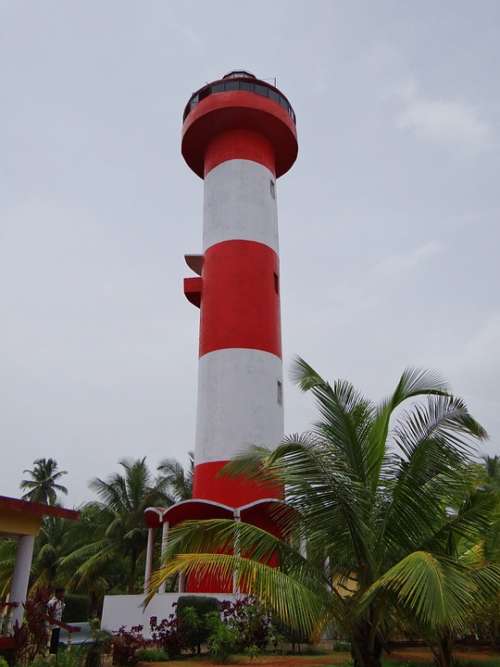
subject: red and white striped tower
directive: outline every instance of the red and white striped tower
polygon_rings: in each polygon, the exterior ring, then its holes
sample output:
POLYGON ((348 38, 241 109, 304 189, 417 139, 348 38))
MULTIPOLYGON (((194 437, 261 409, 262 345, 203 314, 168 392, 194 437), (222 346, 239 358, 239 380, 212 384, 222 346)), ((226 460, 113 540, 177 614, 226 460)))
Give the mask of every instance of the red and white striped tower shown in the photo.
MULTIPOLYGON (((203 255, 186 255, 186 263, 199 276, 185 279, 184 290, 188 300, 200 308, 198 399, 193 500, 171 507, 163 518, 172 526, 185 519, 216 517, 230 515, 273 531, 270 505, 282 499, 282 489, 243 479, 220 478, 216 475, 230 459, 253 443, 276 447, 283 435, 283 406, 278 233, 276 179, 288 171, 296 159, 298 149, 293 108, 283 94, 273 86, 244 71, 235 71, 195 92, 185 108, 182 138, 182 153, 189 167, 204 180, 203 255)), ((188 581, 187 590, 217 593, 227 585, 206 579, 202 582, 188 581)))

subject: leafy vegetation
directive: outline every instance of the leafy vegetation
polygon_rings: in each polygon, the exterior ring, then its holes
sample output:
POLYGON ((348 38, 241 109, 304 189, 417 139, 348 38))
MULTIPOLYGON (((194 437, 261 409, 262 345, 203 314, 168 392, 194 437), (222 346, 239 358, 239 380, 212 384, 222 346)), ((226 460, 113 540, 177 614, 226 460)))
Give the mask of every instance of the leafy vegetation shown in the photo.
POLYGON ((231 656, 237 652, 239 644, 239 638, 237 630, 229 624, 223 622, 218 614, 213 613, 211 618, 212 626, 212 630, 208 640, 208 649, 210 654, 217 662, 224 663, 228 662, 231 656))
POLYGON ((287 491, 287 505, 296 512, 277 512, 283 540, 253 525, 223 520, 188 522, 172 531, 167 564, 158 571, 151 584, 155 590, 166 578, 179 573, 229 577, 235 572, 241 588, 249 590, 285 624, 308 636, 319 638, 327 624, 332 623, 350 643, 355 666, 380 667, 384 644, 398 616, 417 629, 433 648, 438 664, 450 665, 453 635, 466 629, 476 611, 496 596, 500 586, 500 565, 485 550, 485 539, 494 524, 495 497, 479 485, 471 463, 474 444, 487 438, 485 430, 472 417, 463 401, 451 393, 445 383, 430 371, 405 370, 391 396, 377 405, 365 398, 348 382, 340 380, 330 384, 303 360, 297 360, 293 375, 300 389, 313 393, 321 417, 309 433, 287 437, 275 451, 254 447, 231 462, 224 473, 283 485, 287 491), (237 539, 243 557, 219 552, 237 539), (307 557, 298 550, 299 540, 307 543, 307 557), (272 555, 279 555, 280 568, 272 567, 272 555))
POLYGON ((58 493, 67 494, 68 492, 66 487, 58 483, 58 480, 68 472, 59 470, 57 462, 53 459, 40 458, 34 461, 33 468, 22 471, 30 476, 31 479, 22 480, 20 487, 24 492, 23 499, 33 502, 37 502, 49 505, 55 505, 58 493))
POLYGON ((162 478, 153 479, 144 458, 136 461, 121 460, 120 464, 124 474, 116 473, 105 480, 96 477, 90 485, 101 500, 95 508, 105 522, 105 528, 98 538, 84 544, 61 561, 63 566, 76 566, 75 583, 80 585, 85 581, 102 575, 118 557, 126 568, 127 592, 134 593, 137 585, 138 563, 145 550, 147 541, 147 528, 143 519, 145 510, 148 506, 172 504, 165 491, 165 483, 162 478))
POLYGON ((246 597, 235 601, 218 602, 215 598, 186 596, 180 599, 185 602, 177 607, 177 612, 160 621, 154 616, 150 618, 150 638, 146 639, 143 634, 143 626, 136 626, 129 629, 122 627, 113 638, 113 659, 116 664, 126 665, 135 663, 143 654, 144 649, 160 650, 171 659, 179 657, 183 652, 200 653, 200 645, 204 644, 214 659, 219 662, 226 662, 233 654, 240 653, 251 659, 255 659, 260 652, 267 649, 277 653, 282 651, 282 647, 276 642, 277 632, 269 615, 254 599, 246 597), (192 602, 195 606, 187 606, 192 602))
POLYGON ((182 637, 182 642, 185 648, 189 649, 193 653, 201 654, 201 645, 205 643, 208 639, 211 631, 211 626, 208 620, 212 612, 218 613, 219 605, 216 598, 201 596, 183 596, 179 598, 176 609, 176 615, 179 633, 182 637))
POLYGON ((35 594, 25 603, 24 620, 22 625, 15 625, 14 630, 15 652, 15 659, 14 661, 16 665, 30 665, 37 657, 45 654, 49 635, 49 628, 46 622, 47 608, 49 597, 48 591, 43 590, 37 590, 35 594))
MULTIPOLYGON (((328 382, 300 358, 294 368, 294 379, 302 390, 313 394, 320 416, 309 433, 289 436, 274 451, 255 446, 228 464, 222 475, 244 475, 253 480, 284 486, 288 505, 276 507, 275 516, 280 538, 252 525, 223 520, 188 522, 170 531, 167 560, 151 580, 151 596, 164 580, 171 585, 180 574, 235 576, 240 588, 253 596, 219 604, 212 598, 181 596, 177 613, 164 620, 150 619, 151 639, 144 639, 142 626, 121 630, 112 637, 114 664, 170 659, 207 648, 215 660, 223 662, 238 652, 253 661, 261 651, 283 652, 317 640, 327 628, 333 628, 336 651, 350 651, 355 667, 382 667, 384 651, 392 639, 419 637, 427 642, 439 667, 452 666, 456 637, 481 637, 495 645, 499 637, 500 585, 500 456, 477 458, 476 446, 486 438, 486 432, 440 378, 427 371, 405 370, 392 394, 378 405, 368 400, 346 381, 328 382), (240 556, 233 555, 227 545, 238 543, 240 556)), ((147 538, 143 515, 147 505, 169 506, 192 495, 193 455, 187 470, 169 458, 152 471, 144 459, 120 461, 120 472, 90 482, 97 498, 81 507, 81 521, 75 523, 52 517, 45 519, 36 543, 25 624, 15 632, 18 664, 42 663, 48 636, 44 617, 46 590, 62 584, 69 590, 66 621, 84 620, 99 615, 104 593, 140 592, 147 538)), ((64 474, 54 459, 37 459, 21 484, 26 498, 53 505, 68 491, 59 482, 64 474)), ((100 631, 95 621, 91 646, 82 654, 66 650, 61 667, 99 667, 112 638, 100 631)), ((8 593, 15 555, 15 541, 0 542, 0 599, 8 593)))
POLYGON ((190 499, 192 496, 194 468, 194 453, 190 450, 188 468, 187 472, 180 463, 174 459, 165 459, 159 464, 158 469, 162 477, 163 484, 165 484, 169 490, 173 501, 178 502, 190 499))
POLYGON ((168 654, 162 649, 158 648, 145 648, 143 649, 139 649, 136 654, 137 661, 148 662, 160 662, 167 661, 169 658, 168 654))
POLYGON ((106 631, 100 629, 100 620, 97 618, 93 618, 90 622, 92 642, 85 646, 85 667, 102 667, 104 654, 110 651, 112 643, 112 635, 106 631))
MULTIPOLYGON (((45 518, 36 541, 30 586, 31 591, 61 586, 85 596, 89 603, 80 602, 89 609, 83 620, 81 610, 77 610, 78 618, 70 618, 75 607, 69 598, 65 618, 71 621, 84 620, 99 614, 104 594, 142 591, 142 577, 147 535, 143 514, 146 507, 152 505, 170 506, 177 498, 182 485, 186 495, 189 491, 190 471, 184 474, 179 463, 170 461, 170 469, 166 472, 166 461, 162 462, 155 473, 149 469, 145 459, 119 461, 122 471, 103 479, 97 477, 89 484, 99 499, 84 504, 80 509, 80 522, 73 522, 55 517, 45 518)), ((66 471, 59 470, 56 460, 50 459, 36 459, 29 473, 32 479, 21 481, 21 488, 28 491, 24 497, 47 504, 58 505, 60 495, 68 490, 57 482, 66 471)), ((0 545, 0 600, 8 594, 15 560, 16 540, 1 540, 0 545)))

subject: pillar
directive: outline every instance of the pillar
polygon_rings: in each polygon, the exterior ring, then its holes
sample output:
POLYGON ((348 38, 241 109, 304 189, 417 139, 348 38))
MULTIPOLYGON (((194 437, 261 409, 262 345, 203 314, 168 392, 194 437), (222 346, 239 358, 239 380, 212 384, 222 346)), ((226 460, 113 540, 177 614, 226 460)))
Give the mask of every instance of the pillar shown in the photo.
MULTIPOLYGON (((161 565, 163 566, 165 565, 164 561, 168 540, 169 524, 168 520, 163 523, 162 530, 161 555, 161 565)), ((158 592, 161 593, 165 593, 166 584, 165 580, 161 585, 158 592)))
MULTIPOLYGON (((240 549, 240 543, 239 536, 238 525, 241 521, 240 509, 235 509, 233 515, 236 526, 234 544, 234 556, 239 558, 241 554, 240 549)), ((236 567, 233 573, 233 594, 238 595, 240 591, 238 581, 239 572, 236 567)))
POLYGON ((144 582, 144 593, 148 593, 152 571, 154 550, 154 546, 155 528, 148 528, 148 535, 146 555, 145 569, 144 582))
POLYGON ((35 536, 31 535, 23 535, 18 537, 15 565, 10 590, 10 601, 17 603, 18 606, 13 610, 12 619, 13 626, 17 621, 20 625, 23 619, 24 611, 23 604, 26 600, 28 590, 32 561, 35 536))

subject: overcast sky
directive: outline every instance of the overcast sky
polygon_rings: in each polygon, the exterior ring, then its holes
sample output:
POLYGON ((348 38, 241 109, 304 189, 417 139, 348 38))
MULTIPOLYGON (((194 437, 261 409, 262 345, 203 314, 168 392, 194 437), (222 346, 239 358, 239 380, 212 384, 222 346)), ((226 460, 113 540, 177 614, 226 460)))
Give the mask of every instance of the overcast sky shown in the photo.
MULTIPOLYGON (((182 256, 201 250, 202 181, 187 169, 179 152, 182 109, 193 90, 235 68, 247 68, 261 78, 274 78, 296 108, 300 154, 294 169, 278 182, 284 358, 286 372, 294 355, 300 354, 328 378, 347 377, 374 399, 386 396, 407 364, 439 369, 492 435, 487 451, 500 453, 499 120, 500 2, 447 0, 442 2, 297 0, 234 2, 89 0, 74 2, 0 1, 0 495, 18 495, 22 472, 37 457, 54 457, 67 472, 68 505, 89 499, 88 479, 113 473, 120 458, 145 456, 153 467, 165 456, 184 460, 193 446, 196 402, 198 312, 182 296, 182 277, 190 275, 182 256)), ((311 401, 286 382, 286 431, 305 431, 315 414, 311 401)))

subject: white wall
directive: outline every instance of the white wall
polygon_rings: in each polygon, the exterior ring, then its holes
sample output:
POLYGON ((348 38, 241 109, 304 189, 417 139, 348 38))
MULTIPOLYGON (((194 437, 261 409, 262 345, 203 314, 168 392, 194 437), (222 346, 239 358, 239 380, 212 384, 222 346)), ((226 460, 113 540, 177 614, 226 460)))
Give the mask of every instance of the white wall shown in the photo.
MULTIPOLYGON (((130 627, 136 625, 144 625, 144 636, 149 637, 149 618, 157 615, 159 622, 174 612, 173 604, 177 602, 179 596, 187 594, 172 593, 156 594, 144 611, 142 607, 144 595, 119 595, 105 596, 101 626, 104 629, 111 632, 116 631, 122 626, 130 627)), ((233 600, 234 596, 230 594, 208 594, 209 597, 214 597, 221 601, 226 600, 233 600)), ((203 596, 202 594, 190 594, 188 595, 203 596)))

